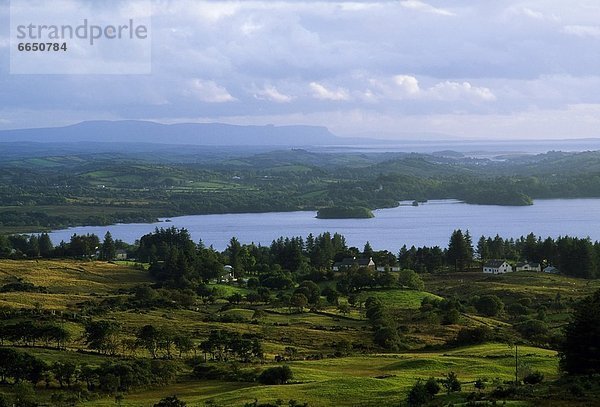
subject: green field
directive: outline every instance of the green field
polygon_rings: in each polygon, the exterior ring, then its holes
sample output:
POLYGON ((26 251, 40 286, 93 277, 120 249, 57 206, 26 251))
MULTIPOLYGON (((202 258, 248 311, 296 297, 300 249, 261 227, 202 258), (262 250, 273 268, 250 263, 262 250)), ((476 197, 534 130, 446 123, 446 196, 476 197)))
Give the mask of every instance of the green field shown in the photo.
POLYGON ((421 305, 421 303, 424 298, 437 299, 443 299, 439 296, 428 292, 417 291, 413 290, 395 289, 397 290, 366 290, 363 295, 365 297, 374 297, 382 300, 385 304, 402 309, 418 309, 421 305))
MULTIPOLYGON (((528 273, 514 273, 503 276, 486 276, 479 273, 425 276, 427 291, 396 289, 365 290, 360 296, 378 298, 402 320, 404 341, 411 349, 401 352, 385 352, 374 344, 372 331, 363 308, 353 308, 348 315, 342 315, 336 307, 326 306, 315 312, 275 307, 264 304, 229 304, 226 298, 234 293, 247 294, 251 289, 224 284, 210 284, 221 296, 213 303, 197 303, 194 307, 148 308, 109 307, 93 318, 120 322, 122 337, 133 338, 141 327, 148 324, 190 334, 196 346, 214 330, 260 335, 264 353, 264 362, 238 365, 243 370, 259 370, 276 365, 273 358, 295 348, 296 356, 287 363, 295 374, 292 383, 280 386, 266 386, 251 382, 227 382, 220 380, 195 380, 190 374, 192 369, 176 356, 180 371, 176 381, 168 386, 134 390, 124 395, 123 406, 151 406, 163 397, 174 394, 192 406, 201 406, 210 401, 222 406, 241 406, 256 399, 262 402, 293 399, 314 406, 394 406, 405 400, 407 392, 417 379, 441 378, 451 371, 456 372, 463 385, 463 393, 474 391, 473 382, 478 379, 485 379, 489 387, 514 378, 514 349, 500 342, 455 348, 444 346, 462 327, 490 326, 499 332, 512 332, 512 320, 505 312, 492 319, 467 311, 461 315, 460 325, 431 324, 416 317, 423 298, 440 300, 447 296, 466 296, 494 293, 509 301, 513 292, 515 298, 527 296, 536 301, 552 300, 558 291, 567 298, 577 299, 594 290, 599 283, 559 276, 528 273), (345 354, 335 354, 338 342, 351 344, 355 349, 345 354), (323 355, 321 360, 303 360, 315 354, 323 355), (438 346, 440 350, 428 350, 426 346, 438 346), (265 311, 255 320, 257 310, 265 311)), ((17 281, 33 283, 37 287, 45 287, 48 292, 10 292, 0 294, 0 306, 6 310, 72 311, 78 314, 82 303, 99 305, 106 301, 126 301, 135 287, 152 283, 147 271, 136 268, 134 263, 118 262, 48 260, 26 261, 0 260, 0 285, 17 281)), ((37 345, 28 351, 49 363, 69 361, 97 366, 113 358, 92 353, 78 353, 75 349, 84 349, 82 322, 63 322, 73 337, 65 352, 37 345)), ((522 344, 519 349, 522 370, 542 372, 547 381, 558 377, 558 359, 554 350, 522 344)), ((550 323, 562 324, 568 316, 568 312, 547 310, 550 323)), ((87 406, 113 406, 114 398, 108 397, 86 401, 87 406)), ((47 391, 40 383, 37 390, 43 400, 57 390, 55 384, 47 391)), ((150 357, 144 349, 138 349, 127 357, 150 357)), ((439 395, 441 401, 450 396, 439 395)))
MULTIPOLYGON (((315 361, 299 361, 289 363, 295 374, 294 383, 283 386, 262 386, 250 383, 228 383, 215 381, 203 382, 183 382, 172 385, 167 388, 128 394, 123 402, 124 406, 151 406, 157 399, 174 394, 192 405, 201 405, 209 399, 223 406, 241 406, 255 399, 273 402, 278 399, 288 400, 292 399, 307 402, 312 406, 393 406, 405 400, 407 389, 419 378, 441 377, 449 371, 455 371, 464 383, 465 390, 472 391, 474 380, 481 378, 491 383, 494 379, 509 380, 514 376, 514 357, 512 349, 502 344, 488 344, 457 349, 449 352, 408 353, 350 357, 315 361)), ((557 377, 557 360, 555 352, 531 347, 522 347, 521 351, 525 364, 542 372, 549 378, 557 377)), ((102 399, 83 404, 91 406, 114 406, 114 399, 102 399)))

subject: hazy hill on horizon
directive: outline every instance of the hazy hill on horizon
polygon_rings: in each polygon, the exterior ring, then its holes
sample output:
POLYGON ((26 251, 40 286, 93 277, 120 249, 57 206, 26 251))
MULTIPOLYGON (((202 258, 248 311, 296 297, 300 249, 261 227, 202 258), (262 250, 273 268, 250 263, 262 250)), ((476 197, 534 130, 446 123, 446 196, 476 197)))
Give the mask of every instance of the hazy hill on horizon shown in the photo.
POLYGON ((124 120, 126 121, 87 121, 63 127, 54 127, 8 130, 0 130, 0 142, 22 142, 67 143, 78 142, 145 143, 223 146, 228 145, 249 145, 294 146, 340 144, 373 142, 375 140, 363 140, 337 137, 325 127, 302 125, 276 126, 272 125, 258 126, 245 126, 216 123, 199 123, 165 124, 147 121, 124 120))

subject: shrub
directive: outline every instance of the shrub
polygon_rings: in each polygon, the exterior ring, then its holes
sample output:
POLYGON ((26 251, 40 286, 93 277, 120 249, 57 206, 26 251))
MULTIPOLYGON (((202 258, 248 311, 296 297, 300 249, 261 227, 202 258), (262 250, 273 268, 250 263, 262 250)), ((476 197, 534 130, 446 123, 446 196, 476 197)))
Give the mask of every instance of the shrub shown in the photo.
POLYGON ((279 385, 288 383, 293 377, 293 374, 289 366, 285 365, 286 366, 275 367, 269 368, 265 370, 259 375, 258 380, 261 384, 272 385, 279 385))
POLYGON ((548 331, 548 325, 544 322, 539 320, 529 319, 515 325, 515 329, 523 336, 528 339, 533 339, 538 338, 542 336, 547 335, 548 331))
POLYGON ((485 326, 479 326, 481 327, 469 328, 462 328, 458 333, 455 343, 460 346, 465 345, 471 345, 484 343, 490 339, 492 334, 491 329, 485 326))
POLYGON ((497 296, 493 295, 485 295, 476 300, 474 304, 479 313, 486 316, 495 316, 499 314, 503 310, 504 306, 503 302, 497 296))
POLYGON ((461 382, 459 381, 457 376, 455 372, 450 371, 442 381, 442 385, 446 390, 449 395, 452 392, 457 392, 461 391, 462 385, 461 387, 461 382))
POLYGON ((438 382, 434 377, 430 377, 425 384, 425 388, 426 388, 428 394, 433 397, 434 396, 440 392, 441 388, 438 382))
POLYGON ((419 290, 424 290, 424 283, 420 276, 414 271, 409 269, 402 269, 399 273, 398 277, 398 281, 401 286, 404 286, 410 289, 419 290))
POLYGON ((528 308, 521 304, 517 303, 515 303, 507 307, 507 311, 511 316, 516 317, 522 316, 528 314, 528 308))
POLYGON ((578 397, 584 397, 585 395, 585 389, 580 384, 576 383, 574 383, 569 387, 569 391, 573 396, 578 397))
POLYGON ((216 365, 201 364, 194 366, 193 372, 194 376, 199 379, 212 380, 217 380, 225 378, 229 373, 227 370, 216 365))
POLYGON ((526 384, 535 385, 533 384, 538 384, 542 382, 545 376, 541 373, 536 371, 527 375, 523 378, 523 382, 526 384))
POLYGON ((419 379, 413 386, 409 392, 407 398, 407 402, 409 406, 413 407, 417 407, 425 405, 429 401, 431 397, 428 392, 425 385, 419 379))
POLYGON ((498 399, 504 399, 512 397, 516 394, 516 388, 513 386, 504 387, 502 386, 498 386, 497 388, 492 391, 491 396, 498 399))
POLYGON ((374 342, 383 348, 391 350, 397 350, 399 346, 400 339, 398 335, 397 331, 394 327, 388 326, 383 326, 376 331, 374 337, 374 342))
POLYGON ((154 404, 154 407, 186 407, 187 405, 186 403, 180 400, 175 396, 170 396, 160 400, 158 403, 154 404))
POLYGON ((442 322, 445 325, 449 325, 456 324, 458 323, 460 318, 460 314, 458 310, 454 308, 445 313, 442 322))

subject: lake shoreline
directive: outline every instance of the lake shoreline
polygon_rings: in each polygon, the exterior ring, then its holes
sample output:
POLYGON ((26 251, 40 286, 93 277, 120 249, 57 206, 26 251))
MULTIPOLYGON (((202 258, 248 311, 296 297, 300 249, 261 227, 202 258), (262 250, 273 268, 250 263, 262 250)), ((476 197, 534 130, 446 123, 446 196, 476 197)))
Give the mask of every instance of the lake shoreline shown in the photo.
POLYGON ((196 242, 201 239, 207 245, 213 245, 219 249, 225 248, 229 240, 234 236, 243 243, 270 245, 273 240, 282 237, 316 235, 324 232, 341 233, 347 238, 349 246, 362 247, 367 240, 373 245, 396 253, 402 245, 446 247, 450 235, 454 229, 469 230, 475 242, 480 235, 493 236, 498 235, 515 238, 532 233, 545 237, 550 236, 569 235, 600 240, 600 198, 579 199, 537 200, 534 206, 509 207, 494 205, 474 205, 455 200, 431 200, 418 206, 412 206, 412 201, 401 201, 397 207, 373 210, 375 218, 361 219, 316 219, 316 211, 302 211, 228 214, 194 215, 159 218, 159 222, 120 224, 100 226, 76 227, 52 231, 49 236, 56 245, 62 240, 68 241, 72 234, 95 233, 101 237, 109 230, 115 239, 131 243, 157 228, 175 227, 188 229, 196 242))

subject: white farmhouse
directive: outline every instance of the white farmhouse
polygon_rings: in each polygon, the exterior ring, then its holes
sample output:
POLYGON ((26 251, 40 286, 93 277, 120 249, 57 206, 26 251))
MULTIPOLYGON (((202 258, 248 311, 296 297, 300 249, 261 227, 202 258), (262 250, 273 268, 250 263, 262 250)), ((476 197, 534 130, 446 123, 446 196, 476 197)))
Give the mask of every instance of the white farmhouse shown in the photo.
POLYGON ((516 267, 516 271, 527 271, 540 272, 542 271, 540 263, 522 262, 521 263, 517 263, 516 267))
POLYGON ((512 266, 503 260, 490 260, 484 264, 483 269, 483 273, 497 274, 501 274, 505 273, 512 272, 512 266))

